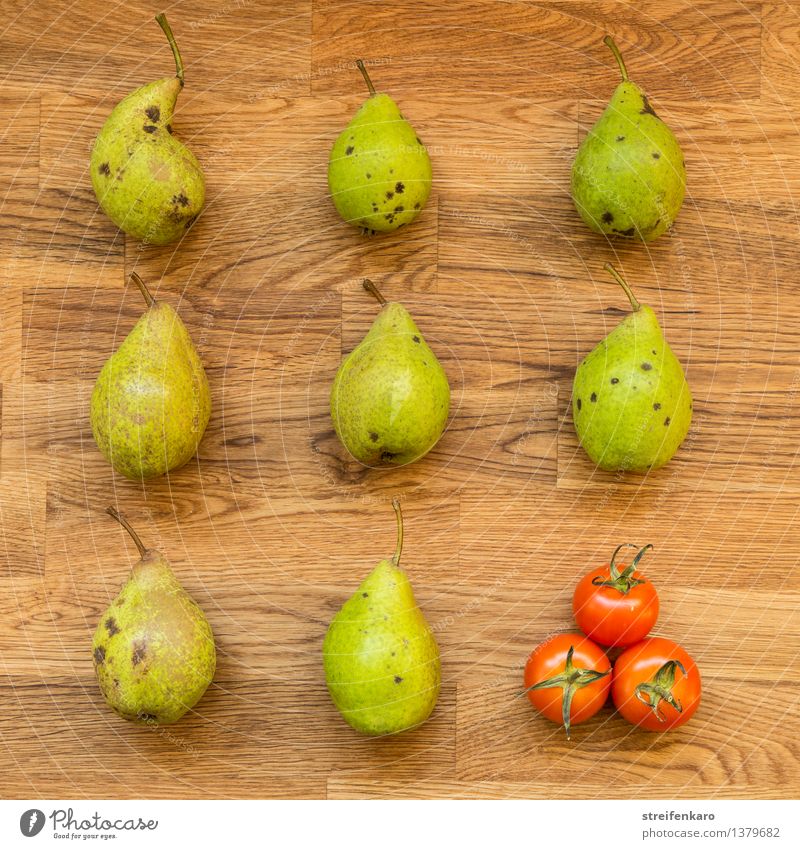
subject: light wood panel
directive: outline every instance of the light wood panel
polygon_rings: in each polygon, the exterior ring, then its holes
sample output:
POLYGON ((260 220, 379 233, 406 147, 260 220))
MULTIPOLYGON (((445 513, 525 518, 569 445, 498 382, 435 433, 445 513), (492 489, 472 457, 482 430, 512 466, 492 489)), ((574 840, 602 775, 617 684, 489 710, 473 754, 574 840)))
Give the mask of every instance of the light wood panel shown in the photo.
POLYGON ((178 3, 167 8, 188 67, 174 126, 203 162, 208 180, 208 207, 179 246, 146 249, 122 237, 98 210, 87 174, 88 150, 112 103, 135 86, 171 69, 171 58, 152 16, 161 4, 79 1, 65 14, 49 4, 3 4, 3 85, 0 97, 0 530, 0 795, 7 797, 172 797, 771 798, 799 793, 800 591, 794 530, 799 512, 797 393, 800 134, 793 103, 799 68, 796 9, 790 2, 542 2, 375 3, 316 0, 178 3), (666 738, 635 731, 606 708, 568 741, 517 697, 526 654, 547 635, 570 626, 570 593, 578 576, 624 540, 655 544, 646 565, 662 596, 659 632, 682 640, 700 664, 705 686, 703 706, 689 725, 666 738), (89 644, 96 619, 128 572, 133 546, 102 510, 118 503, 149 542, 163 549, 212 622, 220 651, 217 678, 195 712, 169 730, 131 727, 103 706, 94 678, 89 644), (134 269, 179 309, 200 349, 211 381, 214 413, 197 459, 169 478, 142 486, 115 477, 92 442, 87 409, 95 375, 141 311, 125 277, 134 269), (349 730, 329 703, 319 653, 327 622, 375 561, 393 549, 393 494, 403 495, 407 520, 405 562, 443 652, 443 689, 436 713, 425 727, 393 739, 367 741, 349 730), (626 311, 623 297, 601 270, 613 260, 658 315, 688 374, 697 406, 689 441, 670 465, 646 478, 594 471, 576 444, 569 412, 573 368, 626 311), (337 441, 329 419, 327 394, 340 357, 358 342, 376 311, 359 284, 366 275, 410 308, 451 378, 453 416, 442 442, 422 461, 402 469, 370 472, 352 461, 337 441), (569 198, 569 162, 618 78, 601 38, 608 30, 618 38, 630 68, 682 140, 690 193, 673 234, 647 247, 606 242, 584 229, 569 198), (432 152, 435 190, 419 221, 395 234, 367 239, 340 222, 326 193, 328 147, 365 96, 353 59, 367 59, 378 87, 391 91, 432 152))

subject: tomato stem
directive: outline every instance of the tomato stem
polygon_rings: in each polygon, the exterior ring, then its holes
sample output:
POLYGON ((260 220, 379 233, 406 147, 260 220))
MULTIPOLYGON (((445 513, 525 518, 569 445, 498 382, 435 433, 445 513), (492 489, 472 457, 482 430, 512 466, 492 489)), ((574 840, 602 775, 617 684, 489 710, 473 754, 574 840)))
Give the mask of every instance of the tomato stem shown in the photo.
POLYGON ((647 582, 644 578, 635 578, 634 574, 640 560, 647 551, 653 548, 652 544, 648 544, 640 549, 630 565, 621 572, 616 563, 616 559, 621 549, 627 547, 636 548, 635 544, 627 543, 618 545, 612 555, 609 567, 610 580, 602 580, 599 575, 592 580, 593 586, 605 586, 615 589, 623 595, 627 595, 633 587, 647 582))
POLYGON ((669 660, 659 669, 650 681, 639 684, 634 691, 636 698, 651 709, 659 721, 663 723, 666 719, 661 710, 662 701, 670 705, 680 714, 683 710, 682 705, 672 692, 672 688, 675 682, 675 669, 678 668, 685 677, 686 673, 685 668, 679 660, 669 660))
POLYGON ((568 741, 571 737, 570 726, 571 705, 575 693, 580 689, 610 674, 610 670, 603 672, 595 670, 576 668, 573 664, 574 646, 570 646, 569 650, 566 656, 564 672, 539 682, 524 690, 523 694, 533 690, 540 690, 561 687, 563 691, 562 696, 562 720, 568 741))

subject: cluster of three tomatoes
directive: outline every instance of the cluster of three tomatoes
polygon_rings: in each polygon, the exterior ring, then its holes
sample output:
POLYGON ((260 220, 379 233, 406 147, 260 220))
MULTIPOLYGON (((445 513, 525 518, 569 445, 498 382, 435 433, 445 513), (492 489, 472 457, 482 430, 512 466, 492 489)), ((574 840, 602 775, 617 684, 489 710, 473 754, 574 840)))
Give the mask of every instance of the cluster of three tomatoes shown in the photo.
POLYGON ((583 633, 568 633, 552 636, 533 650, 524 668, 525 692, 536 709, 546 717, 563 725, 569 739, 571 726, 588 720, 604 706, 610 693, 614 704, 621 715, 632 724, 651 731, 666 731, 687 723, 699 705, 701 694, 700 674, 694 660, 680 645, 666 638, 648 636, 659 616, 659 599, 655 588, 636 567, 652 545, 642 547, 627 567, 615 561, 624 547, 637 548, 625 543, 617 547, 609 563, 592 570, 580 580, 574 592, 573 609, 576 621, 583 633), (622 651, 613 664, 602 647, 622 651))

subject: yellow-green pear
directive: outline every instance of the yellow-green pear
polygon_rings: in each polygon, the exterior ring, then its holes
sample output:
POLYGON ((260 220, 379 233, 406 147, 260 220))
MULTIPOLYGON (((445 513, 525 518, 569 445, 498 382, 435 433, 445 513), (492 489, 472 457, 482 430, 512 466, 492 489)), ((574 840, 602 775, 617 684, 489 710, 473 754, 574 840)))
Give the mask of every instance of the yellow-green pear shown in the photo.
POLYGON ((90 174, 95 193, 102 209, 121 230, 146 243, 165 245, 178 240, 193 223, 203 208, 205 197, 205 183, 202 170, 193 153, 173 135, 172 118, 177 98, 184 84, 184 70, 176 41, 164 15, 159 15, 156 19, 166 34, 175 58, 177 74, 145 85, 129 95, 114 108, 97 137, 90 159, 90 174))
POLYGON ((399 500, 393 499, 393 505, 397 518, 397 547, 393 557, 380 561, 331 621, 323 646, 324 669, 328 688, 334 703, 346 721, 357 731, 370 735, 388 735, 418 726, 428 718, 436 705, 441 682, 439 650, 431 629, 417 604, 407 575, 400 567, 403 538, 403 525, 399 500))
POLYGON ((334 144, 329 157, 328 181, 332 199, 342 219, 366 232, 390 232, 413 221, 424 207, 430 193, 432 177, 430 158, 426 149, 413 128, 403 116, 394 100, 388 94, 376 92, 362 61, 358 60, 357 64, 367 84, 370 95, 334 144))
POLYGON ((692 417, 692 397, 681 365, 664 337, 652 308, 639 304, 625 280, 607 263, 606 268, 623 288, 634 310, 590 352, 578 367, 574 378, 572 406, 574 424, 581 444, 591 459, 605 470, 643 472, 661 467, 672 458, 687 435, 692 417))
POLYGON ((198 702, 213 679, 216 663, 216 654, 213 633, 203 612, 182 587, 164 556, 154 549, 147 549, 127 521, 112 506, 106 510, 128 531, 139 550, 140 558, 117 596, 101 617, 93 638, 94 666, 101 691, 110 707, 125 719, 141 723, 169 724, 177 721, 198 702))
POLYGON ((591 230, 608 235, 635 238, 648 243, 671 228, 681 208, 686 190, 686 175, 683 153, 672 131, 657 115, 643 91, 629 78, 621 55, 611 36, 604 40, 616 57, 622 76, 608 106, 580 146, 572 170, 572 197, 578 212, 591 230))
POLYGON ((195 455, 210 417, 211 402, 208 381, 197 351, 182 320, 168 303, 155 300, 135 271, 131 276, 141 291, 147 306, 144 313, 118 349, 105 363, 96 382, 91 399, 91 424, 94 437, 99 449, 117 472, 132 480, 143 480, 158 476, 180 467, 195 455))
POLYGON ((441 437, 448 419, 450 393, 447 376, 407 310, 399 303, 387 301, 371 281, 365 280, 363 286, 381 303, 381 310, 363 340, 342 362, 333 383, 330 399, 331 416, 338 437, 353 457, 368 466, 407 464, 425 455, 441 437))

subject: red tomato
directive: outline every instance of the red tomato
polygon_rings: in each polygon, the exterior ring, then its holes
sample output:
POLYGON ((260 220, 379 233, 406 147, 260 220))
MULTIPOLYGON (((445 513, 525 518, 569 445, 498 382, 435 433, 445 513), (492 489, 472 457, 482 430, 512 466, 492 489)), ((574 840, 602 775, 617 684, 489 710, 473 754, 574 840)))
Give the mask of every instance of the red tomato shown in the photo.
POLYGON ((624 651, 614 665, 612 684, 612 697, 615 705, 624 718, 633 724, 651 731, 666 731, 685 724, 699 707, 701 696, 701 683, 699 671, 692 657, 678 644, 665 638, 651 637, 624 651))
POLYGON ((571 725, 581 723, 596 714, 606 702, 610 686, 610 662, 602 649, 581 634, 569 633, 553 636, 535 648, 526 663, 524 675, 525 691, 534 707, 548 719, 563 724, 569 740, 571 725))
POLYGON ((644 546, 634 558, 630 566, 616 565, 616 558, 620 550, 629 544, 617 546, 609 564, 596 568, 583 577, 576 587, 573 599, 573 611, 577 625, 592 639, 605 646, 614 647, 630 646, 644 639, 656 623, 659 611, 659 601, 655 588, 635 567, 651 545, 644 546))

